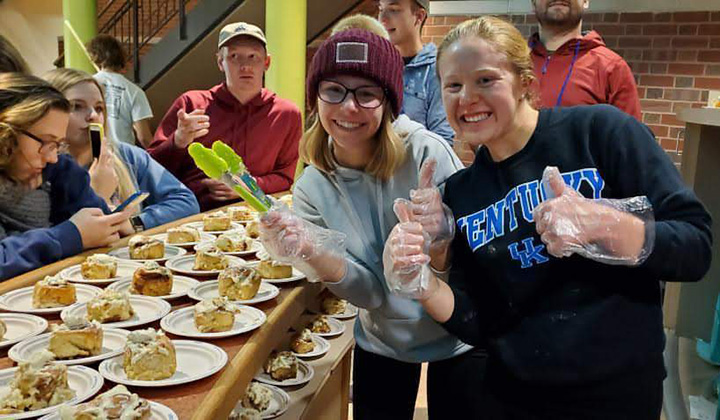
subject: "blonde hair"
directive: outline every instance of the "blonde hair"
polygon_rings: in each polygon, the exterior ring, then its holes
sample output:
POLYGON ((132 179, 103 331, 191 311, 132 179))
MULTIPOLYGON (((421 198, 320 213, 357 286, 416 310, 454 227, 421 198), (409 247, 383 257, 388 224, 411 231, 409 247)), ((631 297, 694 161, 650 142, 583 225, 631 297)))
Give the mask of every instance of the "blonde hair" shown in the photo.
POLYGON ((9 164, 18 144, 17 140, 18 130, 26 130, 44 117, 52 109, 68 113, 71 108, 66 98, 56 89, 42 79, 28 74, 18 73, 2 73, 0 77, 0 171, 5 170, 9 164))
MULTIPOLYGON (((58 68, 50 71, 44 75, 44 78, 57 89, 64 94, 71 88, 81 83, 93 83, 98 89, 105 104, 105 98, 104 89, 92 76, 85 72, 80 70, 68 68, 58 68)), ((118 187, 117 192, 122 202, 136 192, 137 188, 137 183, 135 178, 118 152, 114 142, 117 139, 106 138, 105 145, 110 147, 113 153, 114 157, 113 163, 115 172, 118 179, 118 187)), ((103 107, 103 119, 105 126, 105 133, 109 133, 106 126, 107 118, 107 112, 105 107, 103 107)))
MULTIPOLYGON (((386 104, 380 126, 375 137, 370 140, 376 142, 377 150, 365 168, 365 172, 383 181, 389 180, 404 161, 406 156, 406 150, 403 138, 394 130, 391 107, 386 104)), ((301 160, 314 166, 323 172, 329 173, 336 169, 337 164, 332 152, 328 133, 322 125, 316 111, 312 117, 314 121, 301 140, 299 151, 301 160)))
MULTIPOLYGON (((489 16, 485 16, 463 22, 452 29, 444 38, 438 50, 437 57, 437 65, 436 71, 440 79, 440 62, 443 55, 450 46, 461 39, 473 37, 480 38, 489 44, 497 51, 503 54, 524 86, 530 86, 535 79, 530 48, 520 32, 510 23, 500 18, 489 16)), ((527 93, 526 98, 532 103, 534 98, 532 93, 527 93)))
POLYGON ((332 28, 331 35, 332 36, 340 32, 351 29, 360 29, 368 31, 389 40, 389 35, 387 31, 378 20, 370 16, 361 14, 356 14, 342 19, 332 28))

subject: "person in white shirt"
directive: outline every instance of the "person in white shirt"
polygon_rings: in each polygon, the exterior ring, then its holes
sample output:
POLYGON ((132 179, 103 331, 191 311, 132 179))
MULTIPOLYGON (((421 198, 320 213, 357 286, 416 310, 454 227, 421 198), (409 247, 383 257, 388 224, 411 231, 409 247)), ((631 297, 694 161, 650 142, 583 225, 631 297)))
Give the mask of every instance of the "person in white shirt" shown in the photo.
POLYGON ((126 56, 120 41, 107 34, 99 34, 88 43, 88 51, 93 61, 101 70, 93 76, 104 86, 105 91, 108 121, 109 136, 114 140, 132 144, 137 143, 143 147, 147 147, 153 141, 153 135, 150 127, 149 120, 153 115, 149 102, 143 90, 120 73, 126 65, 126 56))

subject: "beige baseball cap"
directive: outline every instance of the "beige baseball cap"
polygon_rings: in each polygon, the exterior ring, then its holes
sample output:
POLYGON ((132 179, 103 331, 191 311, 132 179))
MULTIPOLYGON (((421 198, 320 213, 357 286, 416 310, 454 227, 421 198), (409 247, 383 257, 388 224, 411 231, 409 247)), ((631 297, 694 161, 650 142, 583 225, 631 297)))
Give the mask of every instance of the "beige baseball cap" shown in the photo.
POLYGON ((415 0, 419 5, 429 12, 430 6, 430 0, 415 0))
POLYGON ((219 49, 229 41, 238 36, 247 36, 252 37, 260 41, 265 47, 267 43, 264 33, 259 27, 245 22, 237 22, 226 25, 222 28, 219 35, 218 48, 219 49))

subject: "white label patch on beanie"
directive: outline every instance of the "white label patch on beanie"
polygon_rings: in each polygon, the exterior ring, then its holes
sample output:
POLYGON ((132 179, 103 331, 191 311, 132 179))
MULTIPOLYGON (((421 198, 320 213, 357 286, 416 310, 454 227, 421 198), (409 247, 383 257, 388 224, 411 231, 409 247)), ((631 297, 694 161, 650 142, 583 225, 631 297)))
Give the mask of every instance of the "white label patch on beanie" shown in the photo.
POLYGON ((336 63, 368 63, 368 44, 360 42, 338 42, 336 45, 336 63))

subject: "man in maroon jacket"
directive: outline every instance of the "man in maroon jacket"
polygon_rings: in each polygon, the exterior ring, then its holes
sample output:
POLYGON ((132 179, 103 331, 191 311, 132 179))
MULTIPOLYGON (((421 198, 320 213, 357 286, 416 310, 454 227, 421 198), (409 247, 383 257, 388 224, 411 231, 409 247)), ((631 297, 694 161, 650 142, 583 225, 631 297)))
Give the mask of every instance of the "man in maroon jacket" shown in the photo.
POLYGON ((640 120, 641 112, 636 84, 631 69, 621 57, 607 47, 599 34, 593 30, 585 34, 581 32, 583 11, 589 7, 589 0, 532 0, 534 11, 540 26, 539 32, 532 35, 529 41, 536 76, 538 80, 541 105, 543 109, 547 107, 581 105, 604 103, 613 105, 640 120))
POLYGON ((298 107, 263 87, 263 77, 270 64, 270 56, 266 50, 266 41, 262 30, 256 26, 241 22, 227 25, 220 32, 217 57, 218 68, 225 74, 225 82, 206 90, 188 91, 180 96, 166 113, 155 134, 153 142, 148 149, 151 155, 169 170, 195 193, 203 211, 211 209, 239 200, 239 195, 221 182, 206 177, 194 164, 186 148, 193 142, 199 142, 208 147, 216 140, 221 140, 231 146, 242 158, 264 192, 271 193, 287 190, 291 187, 298 157, 298 144, 302 133, 301 114, 298 107))

